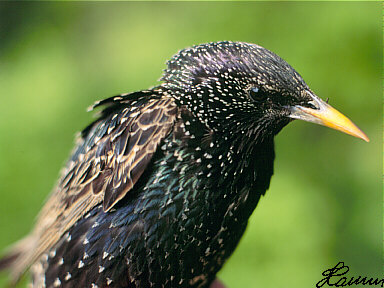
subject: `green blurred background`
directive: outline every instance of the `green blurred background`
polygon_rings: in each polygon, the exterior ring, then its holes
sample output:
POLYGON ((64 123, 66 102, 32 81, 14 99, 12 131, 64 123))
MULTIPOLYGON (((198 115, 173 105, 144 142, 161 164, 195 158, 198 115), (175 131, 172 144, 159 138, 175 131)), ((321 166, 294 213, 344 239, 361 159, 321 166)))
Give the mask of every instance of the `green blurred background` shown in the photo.
MULTIPOLYGON (((4 248, 25 235, 33 225, 35 217, 55 182, 59 172, 73 145, 73 135, 91 121, 92 115, 85 112, 85 108, 99 99, 156 85, 167 60, 180 49, 199 43, 222 40, 246 41, 259 44, 273 51, 285 59, 299 72, 314 91, 348 116, 364 130, 371 139, 370 144, 329 129, 302 122, 294 122, 284 129, 276 139, 275 175, 270 188, 251 217, 248 229, 238 248, 218 276, 230 287, 254 287, 313 287, 322 277, 321 272, 336 265, 339 260, 350 266, 349 276, 365 275, 378 277, 382 268, 382 195, 381 191, 382 145, 381 129, 382 115, 381 89, 382 45, 381 3, 342 2, 210 2, 206 3, 176 2, 149 3, 127 2, 23 2, 0 2, 0 248, 4 248)), ((1 274, 0 287, 5 286, 5 274, 1 274)))

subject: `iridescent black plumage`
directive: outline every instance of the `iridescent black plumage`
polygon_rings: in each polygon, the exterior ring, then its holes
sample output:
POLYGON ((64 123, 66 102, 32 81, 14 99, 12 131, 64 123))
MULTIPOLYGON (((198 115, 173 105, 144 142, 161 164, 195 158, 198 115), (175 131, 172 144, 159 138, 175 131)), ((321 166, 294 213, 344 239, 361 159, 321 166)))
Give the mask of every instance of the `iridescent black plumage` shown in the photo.
POLYGON ((196 46, 182 51, 171 59, 162 79, 164 83, 152 89, 106 99, 94 105, 103 107, 100 118, 84 130, 78 144, 55 190, 41 213, 35 229, 14 251, 5 263, 11 267, 16 279, 32 264, 33 287, 209 287, 217 272, 234 250, 246 227, 248 218, 267 189, 273 172, 274 149, 273 138, 290 120, 290 107, 297 105, 312 107, 311 91, 296 71, 277 55, 257 45, 231 42, 220 42, 196 46))

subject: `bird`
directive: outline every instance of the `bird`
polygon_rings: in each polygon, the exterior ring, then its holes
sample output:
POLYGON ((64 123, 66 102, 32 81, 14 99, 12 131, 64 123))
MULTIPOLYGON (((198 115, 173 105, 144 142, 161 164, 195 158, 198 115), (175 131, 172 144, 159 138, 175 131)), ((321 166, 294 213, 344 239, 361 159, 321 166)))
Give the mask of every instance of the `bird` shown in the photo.
POLYGON ((235 249, 245 230, 250 216, 269 187, 274 170, 273 164, 275 159, 274 138, 286 125, 295 120, 302 120, 326 126, 368 141, 368 137, 350 120, 316 95, 308 86, 296 70, 276 54, 258 45, 244 42, 222 41, 196 45, 180 51, 169 60, 158 85, 148 89, 119 95, 96 102, 89 110, 99 109, 96 119, 78 135, 75 147, 54 188, 39 215, 31 233, 11 247, 0 260, 0 270, 9 270, 13 284, 30 269, 33 287, 90 287, 94 288, 117 287, 133 288, 164 287, 207 288, 215 281, 217 273, 235 249))

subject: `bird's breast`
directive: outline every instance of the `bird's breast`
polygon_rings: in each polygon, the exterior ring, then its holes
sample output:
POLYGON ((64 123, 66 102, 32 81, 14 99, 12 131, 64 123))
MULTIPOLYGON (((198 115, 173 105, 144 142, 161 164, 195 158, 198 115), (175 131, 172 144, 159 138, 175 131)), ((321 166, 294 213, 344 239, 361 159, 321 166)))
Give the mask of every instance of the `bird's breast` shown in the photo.
POLYGON ((152 172, 142 186, 138 199, 135 203, 134 211, 139 214, 143 224, 142 235, 145 245, 150 252, 147 259, 150 272, 160 268, 163 274, 151 273, 153 282, 164 281, 189 281, 190 287, 203 287, 212 280, 210 276, 215 274, 234 250, 246 227, 248 218, 256 206, 261 194, 251 190, 255 187, 253 182, 255 174, 251 164, 239 172, 245 180, 234 183, 230 174, 234 172, 227 169, 227 165, 222 165, 225 155, 206 150, 199 146, 187 146, 186 142, 171 135, 164 141, 158 154, 155 158, 152 172), (179 263, 176 270, 167 271, 166 266, 175 269, 174 261, 179 263))

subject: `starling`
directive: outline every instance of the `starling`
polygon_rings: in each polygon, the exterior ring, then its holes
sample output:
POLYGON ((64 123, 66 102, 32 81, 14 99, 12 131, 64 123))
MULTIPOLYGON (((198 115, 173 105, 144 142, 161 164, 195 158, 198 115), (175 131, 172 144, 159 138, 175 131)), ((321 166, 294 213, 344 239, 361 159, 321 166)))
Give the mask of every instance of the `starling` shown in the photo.
POLYGON ((98 118, 82 131, 75 148, 54 190, 39 215, 35 228, 27 237, 15 244, 0 261, 0 269, 9 269, 15 283, 29 267, 32 274, 32 287, 124 287, 128 288, 169 287, 209 287, 214 280, 216 274, 234 250, 246 228, 248 219, 262 196, 268 188, 273 171, 274 154, 274 136, 293 119, 299 119, 327 126, 369 141, 366 135, 347 118, 316 96, 293 68, 276 54, 255 44, 226 41, 199 45, 181 51, 170 60, 158 86, 147 90, 124 94, 96 102, 92 108, 101 108, 98 118))

